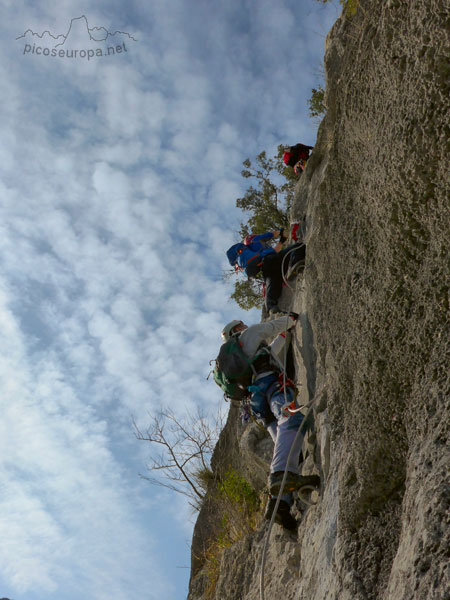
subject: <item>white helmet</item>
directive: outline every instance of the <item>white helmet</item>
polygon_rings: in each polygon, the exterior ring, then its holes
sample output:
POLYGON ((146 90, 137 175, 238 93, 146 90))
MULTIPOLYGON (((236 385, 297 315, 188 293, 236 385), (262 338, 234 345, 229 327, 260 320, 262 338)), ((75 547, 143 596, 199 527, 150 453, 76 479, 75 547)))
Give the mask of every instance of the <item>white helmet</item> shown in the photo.
POLYGON ((243 322, 240 320, 233 320, 227 324, 223 329, 221 333, 222 339, 226 341, 230 338, 232 334, 232 330, 238 325, 242 324, 243 326, 243 322))

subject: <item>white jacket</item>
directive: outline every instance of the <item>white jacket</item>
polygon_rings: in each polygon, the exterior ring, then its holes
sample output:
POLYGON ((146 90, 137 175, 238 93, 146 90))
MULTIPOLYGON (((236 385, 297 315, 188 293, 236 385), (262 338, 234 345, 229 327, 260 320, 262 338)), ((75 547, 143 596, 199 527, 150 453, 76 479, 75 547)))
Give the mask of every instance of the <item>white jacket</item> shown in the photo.
MULTIPOLYGON (((283 357, 282 352, 286 343, 290 341, 290 336, 287 330, 295 325, 293 318, 286 315, 270 321, 250 326, 240 334, 239 339, 241 343, 244 354, 250 359, 254 357, 263 342, 268 342, 272 356, 282 369, 283 366, 283 357)), ((268 372, 258 374, 258 378, 264 376, 268 372)))

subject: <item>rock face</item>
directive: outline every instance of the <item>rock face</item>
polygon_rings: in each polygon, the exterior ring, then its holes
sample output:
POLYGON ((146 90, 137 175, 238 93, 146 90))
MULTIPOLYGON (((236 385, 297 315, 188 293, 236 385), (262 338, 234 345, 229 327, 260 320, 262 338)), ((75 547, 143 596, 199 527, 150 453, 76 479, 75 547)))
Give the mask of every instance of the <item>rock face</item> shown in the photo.
MULTIPOLYGON (((307 261, 304 276, 297 279, 295 291, 287 291, 282 301, 302 315, 293 339, 301 401, 313 403, 315 429, 305 445, 304 472, 320 472, 323 484, 317 504, 303 509, 298 533, 292 534, 275 525, 269 542, 265 578, 265 599, 332 600, 444 600, 450 597, 449 555, 450 453, 448 438, 449 419, 449 263, 450 213, 447 199, 449 186, 449 4, 443 0, 361 0, 356 16, 339 18, 328 37, 325 57, 328 111, 319 129, 317 143, 298 187, 292 219, 306 218, 307 261)), ((223 552, 216 589, 208 589, 201 551, 217 533, 213 504, 207 500, 195 527, 189 600, 258 600, 261 558, 267 527, 266 523, 223 552)), ((225 463, 239 469, 257 490, 264 488, 272 442, 257 426, 241 427, 236 408, 232 408, 214 456, 214 469, 225 463)))

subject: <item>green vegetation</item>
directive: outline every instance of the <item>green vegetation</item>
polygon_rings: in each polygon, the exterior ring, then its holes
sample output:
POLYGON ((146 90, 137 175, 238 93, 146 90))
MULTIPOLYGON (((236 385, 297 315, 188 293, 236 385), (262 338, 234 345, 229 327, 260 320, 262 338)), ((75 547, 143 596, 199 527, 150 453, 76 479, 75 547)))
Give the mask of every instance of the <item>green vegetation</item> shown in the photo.
POLYGON ((324 97, 325 91, 321 84, 317 89, 315 88, 312 89, 312 97, 308 100, 309 108, 309 113, 310 117, 318 117, 326 112, 326 107, 324 103, 324 97))
POLYGON ((253 308, 261 308, 263 304, 262 286, 263 282, 261 278, 257 278, 253 279, 248 279, 242 280, 242 279, 235 281, 235 287, 231 297, 243 310, 250 310, 253 308))
POLYGON ((212 470, 210 463, 211 455, 223 425, 221 412, 217 415, 214 425, 210 425, 208 419, 199 412, 184 418, 178 418, 168 410, 164 410, 152 417, 152 421, 146 431, 141 432, 135 422, 135 434, 138 440, 149 442, 151 450, 149 470, 156 475, 142 477, 154 485, 162 486, 187 497, 192 508, 199 511, 204 503, 207 494, 214 507, 214 515, 219 525, 206 553, 202 558, 209 581, 207 597, 213 597, 219 574, 222 555, 225 550, 256 529, 260 518, 260 499, 258 494, 238 471, 229 466, 221 475, 212 470))
POLYGON ((209 581, 206 593, 206 598, 213 598, 220 571, 220 566, 223 552, 257 528, 260 505, 259 496, 246 480, 234 468, 230 468, 216 484, 216 493, 214 499, 217 513, 220 520, 220 525, 217 537, 210 545, 205 557, 205 568, 209 581))
POLYGON ((236 200, 236 206, 246 212, 250 211, 251 215, 245 223, 241 223, 240 233, 243 238, 249 233, 261 233, 273 229, 279 229, 288 225, 288 213, 292 203, 295 183, 299 179, 290 168, 286 167, 282 159, 285 146, 279 145, 277 154, 272 158, 267 158, 265 150, 256 157, 255 167, 248 157, 243 163, 244 168, 241 172, 242 176, 247 179, 252 178, 256 180, 256 187, 250 186, 243 197, 236 200))
POLYGON ((249 513, 253 512, 258 507, 258 497, 256 493, 250 485, 238 472, 231 468, 226 473, 222 479, 218 482, 217 486, 219 493, 236 507, 237 507, 238 512, 246 511, 249 513))
POLYGON ((341 4, 343 4, 345 8, 346 14, 347 16, 351 16, 355 15, 359 7, 360 1, 361 0, 340 0, 341 4))
MULTIPOLYGON (((355 15, 358 9, 360 2, 360 0, 339 0, 340 4, 344 6, 346 16, 351 16, 355 15)), ((326 3, 330 0, 317 0, 317 1, 322 3, 326 3)))
MULTIPOLYGON (((256 183, 249 186, 243 197, 236 200, 236 206, 249 215, 248 219, 240 223, 239 234, 242 240, 250 233, 257 234, 289 227, 289 214, 293 199, 295 186, 300 176, 295 174, 292 169, 286 166, 282 159, 285 149, 284 145, 279 145, 277 153, 274 157, 268 159, 265 150, 257 156, 254 165, 248 157, 243 163, 244 168, 241 173, 245 179, 253 179, 256 183)), ((255 279, 249 280, 237 280, 231 297, 243 309, 259 308, 263 305, 262 290, 262 279, 255 279)))

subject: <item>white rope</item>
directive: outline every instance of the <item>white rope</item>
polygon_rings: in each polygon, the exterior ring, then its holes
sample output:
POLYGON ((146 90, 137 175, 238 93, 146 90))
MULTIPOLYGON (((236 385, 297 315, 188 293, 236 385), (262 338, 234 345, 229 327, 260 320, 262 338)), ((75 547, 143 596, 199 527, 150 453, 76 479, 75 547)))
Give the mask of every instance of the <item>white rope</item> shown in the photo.
POLYGON ((286 258, 293 252, 305 246, 305 244, 303 243, 297 243, 294 248, 289 249, 289 251, 283 256, 282 263, 281 272, 283 281, 286 286, 293 292, 294 292, 294 288, 289 284, 287 279, 284 274, 284 266, 286 258))
MULTIPOLYGON (((284 473, 277 499, 269 524, 262 555, 260 578, 260 600, 265 600, 264 589, 264 573, 268 546, 273 525, 283 493, 285 483, 287 476, 289 463, 293 451, 300 435, 303 431, 307 423, 313 407, 313 401, 307 404, 308 410, 298 430, 293 442, 288 456, 284 473)), ((284 262, 289 255, 294 251, 306 245, 303 243, 297 245, 289 250, 282 259, 281 272, 283 280, 286 286, 293 292, 295 291, 289 284, 287 279, 284 274, 284 262)), ((285 343, 284 351, 283 380, 283 386, 285 401, 285 405, 287 405, 286 380, 287 348, 289 344, 285 343)), ((301 499, 306 505, 310 506, 314 503, 309 502, 300 494, 301 499)), ((296 298, 293 298, 290 311, 292 310, 293 304, 296 298)), ((300 408, 294 411, 299 412, 300 408)), ((286 318, 289 319, 289 314, 286 318)), ((279 364, 282 362, 278 360, 279 364)))
POLYGON ((289 462, 292 453, 296 443, 306 424, 313 407, 311 402, 307 413, 299 428, 290 450, 280 489, 278 494, 276 503, 272 515, 264 544, 261 564, 260 581, 260 599, 265 600, 264 589, 264 573, 267 551, 271 533, 276 514, 280 503, 287 475, 289 462))
MULTIPOLYGON (((270 537, 273 525, 283 493, 285 482, 287 477, 289 462, 298 439, 308 421, 308 418, 313 407, 313 403, 310 401, 308 411, 301 424, 294 439, 287 459, 282 481, 273 512, 269 524, 263 549, 261 564, 260 579, 260 599, 265 600, 264 587, 264 576, 267 553, 270 537)), ((283 383, 285 402, 287 406, 286 381, 287 345, 285 342, 284 353, 283 383)), ((286 319, 289 319, 288 314, 286 319)))

